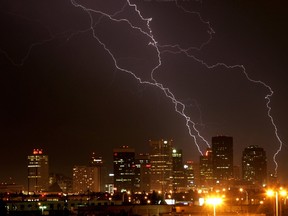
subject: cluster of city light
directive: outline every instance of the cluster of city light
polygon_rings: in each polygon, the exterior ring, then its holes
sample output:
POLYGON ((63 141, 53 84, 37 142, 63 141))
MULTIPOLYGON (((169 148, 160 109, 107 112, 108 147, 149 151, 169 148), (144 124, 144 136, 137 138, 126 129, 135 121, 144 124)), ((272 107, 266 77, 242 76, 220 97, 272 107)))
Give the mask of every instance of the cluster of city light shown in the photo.
POLYGON ((221 204, 223 200, 222 198, 218 197, 210 197, 206 199, 206 203, 210 205, 213 205, 213 215, 216 216, 216 206, 221 205, 221 204))
MULTIPOLYGON (((266 195, 269 197, 275 197, 275 216, 279 216, 279 196, 284 197, 282 198, 287 198, 287 191, 281 187, 278 189, 269 189, 266 191, 266 195)), ((280 213, 281 215, 281 212, 280 213)))
POLYGON ((275 197, 280 195, 280 196, 284 197, 287 196, 287 191, 285 190, 281 187, 280 186, 279 190, 275 190, 271 189, 267 190, 266 195, 267 193, 267 196, 271 197, 275 196, 275 197))
POLYGON ((222 198, 218 197, 210 197, 206 199, 206 203, 212 205, 220 205, 222 202, 223 201, 222 198))

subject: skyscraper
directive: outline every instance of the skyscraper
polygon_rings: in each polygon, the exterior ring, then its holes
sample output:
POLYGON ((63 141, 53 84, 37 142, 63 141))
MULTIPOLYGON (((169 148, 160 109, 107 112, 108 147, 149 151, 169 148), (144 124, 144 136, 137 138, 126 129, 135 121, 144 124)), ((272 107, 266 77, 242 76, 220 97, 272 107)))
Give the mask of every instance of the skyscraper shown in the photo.
POLYGON ((119 192, 127 191, 131 191, 134 190, 135 184, 135 150, 127 146, 123 146, 120 148, 114 149, 113 152, 114 175, 114 188, 119 192))
POLYGON ((214 180, 218 181, 223 180, 228 180, 233 178, 233 137, 225 136, 219 136, 215 137, 212 137, 212 154, 213 170, 213 174, 214 180))
POLYGON ((186 191, 187 187, 187 177, 184 171, 183 159, 182 150, 174 148, 172 150, 172 171, 173 191, 186 191))
POLYGON ((184 164, 184 168, 187 180, 187 189, 192 189, 199 185, 199 164, 194 162, 195 161, 189 160, 184 164))
POLYGON ((213 170, 212 153, 212 149, 208 147, 205 153, 205 154, 200 156, 200 179, 201 185, 212 185, 213 183, 213 170))
POLYGON ((49 186, 49 170, 48 157, 47 155, 43 155, 43 150, 41 149, 34 149, 32 155, 28 155, 28 192, 31 193, 37 193, 45 191, 47 191, 49 186))
POLYGON ((101 169, 103 162, 101 157, 96 157, 95 153, 93 152, 89 165, 90 166, 74 166, 73 171, 73 192, 78 193, 95 192, 100 192, 101 190, 101 169))
POLYGON ((95 153, 93 151, 90 163, 90 166, 92 170, 93 174, 93 191, 97 192, 101 191, 101 186, 103 179, 102 170, 103 162, 102 157, 97 157, 95 153))
POLYGON ((82 194, 88 192, 86 191, 90 191, 90 186, 92 181, 91 178, 91 173, 87 166, 74 166, 73 169, 73 192, 82 194))
POLYGON ((137 155, 135 164, 136 166, 135 175, 137 176, 135 177, 136 181, 135 186, 136 186, 139 192, 144 192, 142 191, 148 192, 150 191, 151 175, 151 167, 150 158, 149 154, 145 154, 141 153, 137 155), (136 183, 139 182, 139 184, 136 183))
POLYGON ((267 182, 267 164, 266 153, 263 148, 260 147, 256 145, 252 145, 244 149, 242 156, 242 176, 243 180, 250 182, 254 184, 259 184, 261 185, 267 182))
POLYGON ((170 177, 172 177, 172 140, 166 141, 168 140, 163 140, 153 141, 149 141, 150 147, 150 151, 151 173, 151 190, 160 191, 167 191, 172 190, 172 182, 170 177))

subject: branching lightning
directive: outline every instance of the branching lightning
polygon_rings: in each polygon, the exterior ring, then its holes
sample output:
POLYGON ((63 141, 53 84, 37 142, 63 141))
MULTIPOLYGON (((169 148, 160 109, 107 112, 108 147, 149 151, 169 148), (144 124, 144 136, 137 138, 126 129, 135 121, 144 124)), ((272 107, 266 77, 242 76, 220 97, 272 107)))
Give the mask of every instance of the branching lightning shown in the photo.
POLYGON ((200 154, 203 155, 198 139, 204 142, 208 146, 210 146, 207 140, 201 135, 199 131, 196 127, 196 123, 185 113, 185 106, 181 101, 177 100, 173 93, 166 87, 155 79, 153 73, 160 67, 162 62, 161 59, 161 53, 157 44, 158 44, 153 35, 150 25, 152 18, 144 18, 141 13, 138 9, 136 4, 132 4, 129 0, 127 0, 128 5, 134 9, 142 20, 146 22, 146 25, 150 32, 147 32, 138 27, 132 25, 132 23, 127 19, 117 19, 110 15, 101 11, 92 10, 81 5, 73 0, 70 1, 75 7, 79 7, 86 12, 90 19, 90 28, 92 32, 93 36, 102 46, 112 58, 114 62, 116 68, 121 71, 128 73, 134 77, 139 83, 144 84, 150 85, 158 88, 163 91, 166 97, 169 98, 174 105, 175 111, 182 116, 185 120, 188 131, 190 135, 193 139, 200 154), (139 31, 143 34, 150 39, 149 45, 153 46, 157 52, 158 60, 158 64, 152 69, 151 74, 151 78, 153 82, 145 81, 143 80, 131 71, 120 67, 117 60, 113 54, 109 49, 106 44, 102 42, 95 32, 94 27, 94 21, 92 13, 97 13, 102 15, 106 17, 115 22, 123 22, 127 23, 130 27, 139 31))
POLYGON ((161 52, 165 53, 163 52, 168 52, 174 54, 184 53, 187 57, 192 58, 206 67, 206 68, 211 69, 218 67, 224 67, 227 69, 234 69, 239 68, 247 79, 249 81, 255 84, 261 85, 268 89, 268 93, 265 96, 267 112, 267 115, 273 127, 275 136, 277 140, 279 143, 279 145, 276 151, 273 156, 273 161, 275 165, 274 174, 276 177, 277 175, 278 166, 277 159, 277 155, 281 152, 283 144, 283 143, 278 133, 278 129, 273 117, 271 113, 272 108, 270 105, 272 95, 273 96, 274 92, 270 86, 264 82, 259 80, 252 79, 248 74, 246 71, 246 68, 242 65, 228 65, 224 63, 217 63, 213 65, 210 65, 200 59, 195 57, 195 56, 188 53, 190 49, 181 49, 179 45, 178 47, 177 45, 178 51, 175 51, 175 46, 173 46, 173 51, 172 51, 166 48, 169 46, 165 46, 166 49, 161 52))
POLYGON ((94 38, 103 46, 105 50, 109 53, 113 60, 117 69, 130 74, 141 84, 146 84, 154 86, 162 90, 164 93, 171 101, 174 105, 175 111, 179 114, 185 119, 187 128, 189 133, 191 137, 193 137, 195 143, 200 154, 202 154, 200 146, 197 140, 197 137, 204 141, 209 148, 210 144, 204 138, 196 127, 196 123, 184 112, 186 108, 184 104, 178 100, 176 98, 169 88, 165 87, 163 84, 158 82, 154 77, 154 73, 162 64, 161 54, 165 52, 169 52, 175 54, 180 53, 184 53, 188 57, 192 58, 196 61, 200 63, 209 69, 217 67, 224 67, 230 69, 240 68, 243 73, 248 80, 253 83, 261 85, 268 89, 268 93, 265 97, 266 100, 267 114, 270 119, 272 125, 274 129, 275 135, 279 143, 279 147, 273 157, 273 160, 275 164, 275 177, 277 174, 278 164, 276 158, 282 148, 283 144, 278 134, 278 130, 273 118, 271 114, 271 105, 270 107, 271 98, 274 92, 271 87, 267 84, 259 80, 255 80, 250 77, 246 71, 245 67, 242 65, 235 65, 231 66, 224 63, 217 63, 213 65, 209 65, 201 59, 197 58, 193 55, 188 54, 190 50, 200 50, 211 41, 214 31, 208 22, 204 21, 198 12, 189 11, 179 5, 177 1, 175 1, 176 5, 185 12, 190 13, 196 14, 202 23, 206 24, 209 28, 208 32, 210 36, 206 42, 202 43, 200 47, 195 47, 181 48, 179 44, 169 45, 162 45, 155 39, 150 23, 152 20, 152 18, 144 18, 141 13, 136 4, 132 4, 129 0, 127 0, 128 5, 134 9, 142 20, 146 22, 146 25, 150 32, 147 32, 138 27, 132 25, 132 23, 127 19, 115 19, 109 14, 87 8, 77 3, 73 0, 70 2, 76 7, 80 7, 89 15, 90 19, 90 27, 93 33, 94 38), (139 77, 136 76, 133 72, 119 66, 117 61, 114 55, 100 39, 96 34, 94 30, 93 25, 94 21, 91 13, 99 13, 103 16, 107 17, 111 20, 117 22, 127 22, 131 28, 139 30, 143 34, 148 37, 152 41, 148 44, 151 45, 155 48, 158 58, 158 64, 152 69, 151 74, 151 78, 153 82, 144 81, 139 77))
MULTIPOLYGON (((209 44, 213 37, 213 34, 215 34, 215 32, 209 22, 204 20, 199 12, 194 11, 190 11, 185 8, 178 3, 178 0, 175 0, 175 2, 176 6, 182 10, 186 13, 188 13, 196 15, 200 21, 204 24, 208 26, 208 31, 209 37, 207 41, 203 42, 200 46, 201 47, 190 47, 187 49, 184 50, 187 52, 190 50, 195 50, 199 51, 205 46, 209 44)), ((175 47, 180 48, 180 46, 179 45, 175 45, 175 47)), ((202 3, 201 1, 200 3, 202 3)))
POLYGON ((0 50, 10 62, 16 66, 23 66, 30 55, 32 49, 36 47, 52 41, 58 36, 67 36, 67 41, 77 34, 91 32, 94 38, 112 58, 115 66, 118 70, 129 74, 137 80, 140 84, 149 85, 157 88, 164 93, 167 98, 173 103, 175 111, 183 118, 189 134, 192 138, 200 154, 203 155, 201 145, 200 143, 205 143, 207 147, 210 147, 209 142, 204 138, 196 127, 197 123, 191 119, 192 118, 186 114, 186 105, 177 99, 171 90, 155 78, 154 74, 162 65, 162 54, 169 53, 174 55, 183 54, 209 69, 212 69, 218 67, 223 67, 230 70, 240 69, 247 80, 255 84, 260 85, 266 88, 268 92, 265 96, 267 112, 267 115, 273 127, 276 138, 279 143, 277 150, 273 156, 273 160, 275 164, 275 176, 277 176, 278 163, 277 162, 277 157, 282 148, 283 144, 278 133, 278 129, 271 112, 271 107, 270 102, 274 92, 270 86, 264 82, 257 80, 251 78, 246 71, 245 67, 242 65, 228 65, 224 63, 218 63, 211 65, 208 64, 203 60, 190 53, 191 50, 199 51, 212 40, 212 35, 215 33, 210 24, 202 18, 199 12, 189 11, 179 4, 177 0, 175 0, 176 7, 183 11, 185 13, 193 14, 197 16, 201 23, 208 26, 208 30, 209 38, 198 47, 182 47, 178 44, 162 44, 155 39, 150 23, 152 22, 152 18, 145 18, 142 14, 137 5, 130 2, 130 0, 126 0, 125 3, 121 9, 113 14, 109 14, 99 10, 88 8, 75 0, 70 0, 72 5, 83 10, 87 15, 89 17, 90 23, 87 29, 83 30, 67 35, 67 33, 62 33, 55 35, 50 34, 48 38, 30 45, 26 54, 22 59, 20 63, 14 61, 5 50, 0 50), (157 54, 157 63, 150 72, 149 70, 151 81, 144 80, 133 71, 121 66, 118 61, 113 52, 105 42, 104 43, 94 30, 103 18, 107 18, 111 21, 117 23, 123 23, 127 25, 132 29, 137 31, 147 38, 149 42, 148 46, 152 46, 157 54), (132 9, 145 24, 145 29, 135 25, 128 19, 124 18, 115 18, 119 14, 123 12, 126 7, 132 9), (95 13, 99 16, 97 20, 94 18, 95 13))

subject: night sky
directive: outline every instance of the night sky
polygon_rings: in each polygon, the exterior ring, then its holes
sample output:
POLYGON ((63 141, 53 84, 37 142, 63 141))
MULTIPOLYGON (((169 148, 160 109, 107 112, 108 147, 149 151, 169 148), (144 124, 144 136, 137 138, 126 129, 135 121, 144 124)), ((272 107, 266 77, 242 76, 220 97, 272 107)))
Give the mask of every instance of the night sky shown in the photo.
MULTIPOLYGON (((266 95, 271 93, 267 85, 275 92, 271 98, 271 112, 279 137, 283 143, 282 150, 276 159, 279 163, 278 174, 281 180, 288 179, 287 163, 288 143, 287 124, 288 120, 287 29, 288 16, 284 1, 276 3, 264 0, 245 1, 239 0, 197 0, 176 1, 130 0, 130 4, 136 4, 138 12, 124 0, 78 0, 74 5, 68 0, 1 0, 0 5, 0 100, 0 181, 6 181, 10 176, 16 183, 25 184, 27 173, 27 156, 35 148, 43 148, 44 152, 49 155, 50 171, 72 176, 72 165, 86 165, 93 151, 104 159, 108 164, 112 164, 112 149, 126 144, 135 148, 137 152, 148 151, 148 139, 173 139, 176 147, 183 149, 185 159, 199 160, 200 154, 197 150, 193 138, 189 135, 185 119, 175 111, 175 106, 158 86, 146 84, 141 84, 129 71, 145 82, 152 82, 151 71, 158 65, 153 74, 155 79, 174 94, 175 98, 186 106, 185 113, 195 124, 201 135, 210 143, 212 136, 221 135, 234 136, 234 164, 240 165, 242 150, 249 145, 258 145, 264 148, 267 153, 269 171, 274 173, 273 155, 279 148, 280 143, 275 135, 275 131, 268 114, 266 95), (252 79, 260 82, 250 82, 244 72, 252 79), (144 19, 153 18, 148 26, 144 19), (225 63, 226 67, 222 64, 216 67, 211 67, 218 63, 225 63), (157 43, 158 53, 151 35, 157 43), (78 2, 83 7, 75 7, 78 2), (149 37, 149 27, 153 31, 149 37), (85 6, 90 14, 83 10, 85 6), (121 67, 124 71, 116 68, 121 67)), ((197 137, 202 152, 207 146, 197 137)))

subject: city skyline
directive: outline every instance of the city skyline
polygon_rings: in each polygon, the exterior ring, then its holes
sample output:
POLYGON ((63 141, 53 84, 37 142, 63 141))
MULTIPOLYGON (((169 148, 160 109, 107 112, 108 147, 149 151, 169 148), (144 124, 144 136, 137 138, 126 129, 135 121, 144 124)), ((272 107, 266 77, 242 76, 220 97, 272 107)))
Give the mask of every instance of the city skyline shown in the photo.
MULTIPOLYGON (((209 185, 214 185, 216 180, 227 184, 228 179, 232 179, 236 182, 240 180, 246 181, 256 185, 272 184, 274 180, 269 180, 269 175, 274 173, 267 172, 266 157, 261 157, 255 152, 260 150, 265 154, 265 149, 258 146, 250 146, 242 150, 242 158, 240 164, 233 164, 234 153, 230 155, 233 145, 233 137, 221 136, 212 137, 213 142, 212 149, 208 148, 204 156, 200 156, 198 160, 193 161, 189 160, 184 160, 182 149, 176 148, 173 144, 173 140, 150 140, 149 143, 150 148, 148 152, 137 152, 133 147, 125 146, 120 146, 110 151, 111 159, 104 162, 101 155, 97 155, 93 152, 87 156, 87 161, 83 164, 74 164, 70 169, 69 173, 57 172, 49 167, 48 156, 44 151, 46 150, 34 148, 28 156, 28 171, 25 177, 27 181, 22 185, 24 190, 33 191, 39 189, 39 191, 50 190, 54 183, 58 181, 63 185, 63 179, 71 179, 76 185, 73 184, 73 192, 76 192, 74 188, 83 188, 78 190, 84 193, 86 187, 94 191, 99 191, 103 192, 107 190, 113 182, 109 176, 113 173, 114 183, 114 188, 122 187, 132 191, 132 188, 144 188, 148 177, 152 183, 146 183, 154 190, 170 190, 172 186, 184 190, 191 183, 192 187, 201 187, 209 185), (191 165, 193 178, 190 181, 188 175, 186 181, 190 182, 185 186, 181 183, 170 182, 172 175, 176 182, 181 181, 183 175, 189 171, 191 165), (121 181, 127 178, 134 179, 129 184, 121 181), (242 174, 241 176, 229 167, 233 168, 237 167, 242 174), (247 179, 247 168, 250 169, 250 179, 247 179), (265 178, 262 184, 256 180, 258 176, 260 179, 265 178), (167 185, 169 189, 163 188, 162 184, 167 185), (244 156, 249 151, 250 157, 244 156), (166 177, 161 180, 162 173, 166 177), (148 163, 149 171, 147 170, 146 163, 148 163), (143 165, 144 170, 138 169, 143 165), (144 171, 150 173, 144 175, 144 171), (263 164, 259 168, 259 163, 263 164), (98 182, 95 186, 93 182, 98 182), (259 171, 254 170, 260 168, 259 171), (255 179, 255 171, 257 176, 255 179), (132 173, 134 177, 131 177, 132 173), (144 181, 144 184, 140 181, 144 181)), ((11 179, 1 183, 19 185, 20 179, 11 179)))
MULTIPOLYGON (((189 134, 186 122, 190 117, 201 136, 211 144, 211 137, 218 135, 232 136, 234 140, 234 151, 239 152, 251 145, 257 145, 266 149, 268 169, 272 173, 274 169, 273 156, 280 147, 271 120, 267 114, 267 95, 271 91, 259 82, 254 83, 248 80, 243 71, 242 64, 250 78, 266 83, 274 91, 269 104, 272 108, 270 113, 277 128, 277 132, 283 144, 282 150, 276 158, 279 163, 279 177, 288 180, 288 174, 285 168, 288 136, 286 123, 288 119, 287 80, 287 45, 285 23, 287 16, 282 6, 266 1, 257 2, 233 1, 212 2, 198 1, 127 1, 87 3, 85 6, 93 9, 93 33, 91 30, 89 14, 69 0, 58 2, 41 2, 32 0, 30 7, 21 1, 17 0, 12 3, 8 1, 3 2, 0 8, 2 33, 0 40, 0 69, 2 74, 0 89, 1 104, 0 108, 1 154, 0 161, 1 181, 10 176, 15 179, 24 178, 26 157, 32 148, 43 148, 49 157, 52 171, 68 173, 73 165, 86 163, 88 154, 95 152, 107 160, 112 160, 110 153, 117 146, 128 145, 142 152, 147 152, 149 139, 173 139, 177 148, 182 149, 186 159, 198 160, 200 154, 193 138, 189 134), (189 118, 185 118, 175 111, 175 105, 157 85, 142 85, 130 74, 116 67, 113 59, 97 39, 95 35, 107 46, 116 58, 118 66, 133 72, 144 81, 151 81, 151 70, 158 64, 157 49, 161 55, 161 65, 153 73, 156 80, 172 91, 176 99, 186 106, 185 113, 189 118), (159 46, 155 50, 155 44, 142 32, 147 32, 147 25, 128 2, 135 3, 143 17, 152 19, 150 23, 153 35, 159 46), (206 67, 220 63, 237 67, 228 68, 222 65, 212 68, 206 67), (139 26, 142 31, 130 27, 123 19, 131 21, 133 26, 139 26), (180 53, 177 44, 182 48, 191 48, 188 53, 180 53), (103 13, 114 15, 112 20, 103 13)), ((207 145, 197 136, 202 152, 206 151, 207 145)), ((234 163, 240 165, 241 155, 235 155, 234 163)), ((192 134, 198 134, 192 130, 192 134)))

